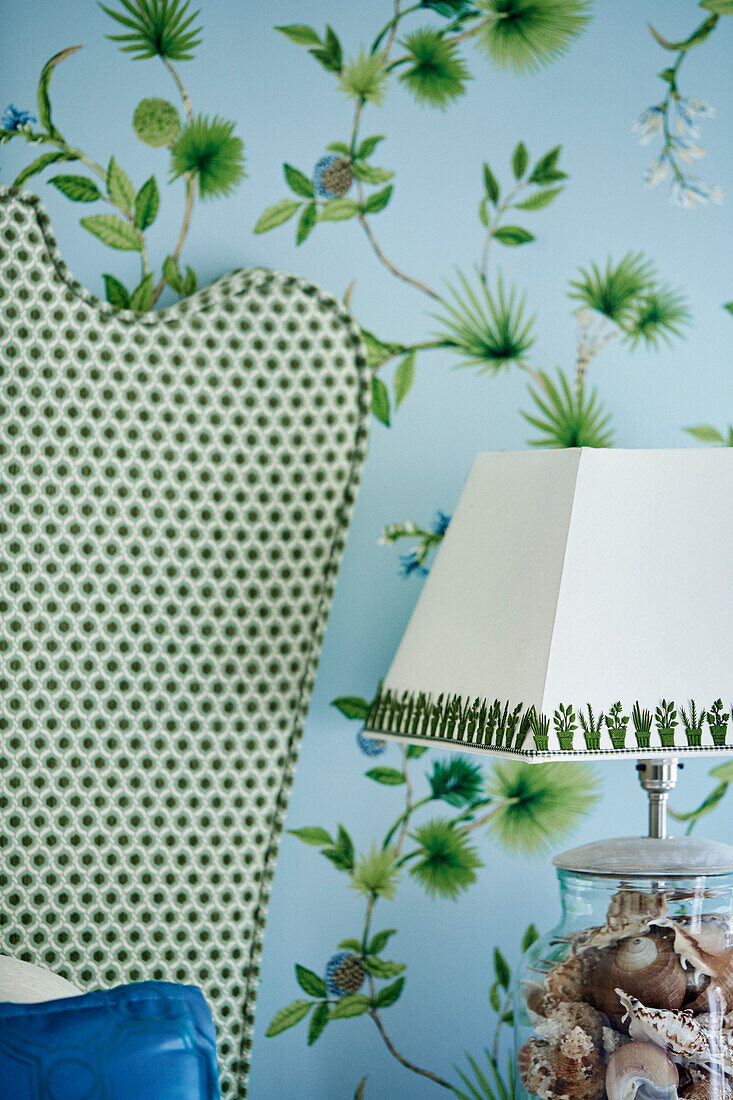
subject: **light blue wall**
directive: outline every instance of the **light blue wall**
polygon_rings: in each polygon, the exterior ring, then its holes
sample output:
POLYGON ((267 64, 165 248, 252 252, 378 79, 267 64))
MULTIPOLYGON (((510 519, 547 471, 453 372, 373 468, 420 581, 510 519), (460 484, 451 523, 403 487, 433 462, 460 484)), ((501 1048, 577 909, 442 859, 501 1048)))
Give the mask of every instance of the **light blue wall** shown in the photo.
MULTIPOLYGON (((700 15, 695 3, 682 0, 599 0, 594 24, 566 58, 538 76, 522 79, 500 74, 475 57, 469 94, 446 113, 421 111, 399 90, 392 90, 382 111, 371 109, 366 131, 388 135, 379 162, 397 171, 397 194, 377 225, 392 257, 431 283, 450 278, 456 265, 470 270, 482 244, 476 214, 483 158, 503 170, 519 137, 537 154, 562 141, 570 179, 567 194, 534 220, 538 243, 501 254, 503 272, 526 288, 539 318, 534 364, 543 370, 573 363, 575 333, 565 286, 579 264, 642 248, 657 262, 662 277, 686 289, 696 322, 686 341, 657 354, 609 346, 591 370, 615 416, 617 446, 687 447, 683 424, 733 419, 731 321, 720 305, 733 296, 731 203, 687 214, 643 187, 642 174, 651 152, 638 146, 630 128, 637 113, 661 94, 655 75, 666 62, 645 26, 651 20, 673 38, 688 33, 700 15)), ((287 825, 345 823, 363 849, 397 812, 394 793, 362 778, 366 762, 354 746, 354 729, 328 706, 336 694, 370 694, 388 664, 416 598, 419 583, 398 578, 395 552, 375 545, 384 523, 407 518, 428 521, 436 508, 451 512, 476 451, 524 447, 527 433, 517 410, 525 404, 525 378, 514 372, 494 380, 453 369, 449 354, 420 359, 417 383, 390 431, 375 423, 366 471, 342 570, 287 825)), ((381 270, 354 224, 324 225, 300 250, 292 247, 293 226, 256 238, 250 231, 262 209, 286 195, 279 166, 284 159, 308 170, 330 141, 347 136, 351 107, 305 52, 272 31, 273 24, 332 22, 351 51, 390 13, 387 0, 259 0, 201 0, 206 37, 196 60, 183 67, 196 109, 232 117, 246 142, 249 177, 234 198, 199 209, 186 254, 205 281, 232 267, 260 264, 301 273, 339 295, 355 277, 354 311, 362 323, 386 338, 421 339, 431 330, 420 297, 381 270)), ((533 918, 542 928, 555 921, 556 895, 548 861, 511 860, 483 840, 481 880, 459 903, 426 901, 423 892, 407 881, 392 905, 384 904, 384 924, 399 929, 390 954, 408 963, 406 992, 388 1018, 393 1041, 412 1059, 446 1075, 465 1049, 479 1053, 487 1040, 489 965, 495 942, 514 958, 518 933, 533 918)), ((368 1075, 367 1098, 425 1098, 443 1091, 397 1066, 366 1017, 332 1025, 313 1048, 307 1049, 303 1026, 268 1040, 264 1030, 276 1009, 298 996, 292 968, 296 960, 320 972, 341 937, 357 934, 363 904, 319 854, 285 837, 269 917, 253 1059, 252 1096, 257 1100, 350 1098, 361 1076, 368 1075)), ((90 0, 26 0, 5 6, 0 52, 0 105, 33 106, 37 74, 46 59, 65 45, 87 44, 54 75, 53 101, 59 125, 102 161, 113 151, 139 184, 153 171, 164 174, 165 157, 140 145, 128 123, 141 95, 173 96, 167 76, 154 62, 130 62, 104 39, 109 22, 90 0)), ((718 118, 705 122, 704 177, 733 191, 731 54, 733 19, 685 64, 684 85, 718 107, 718 118)), ((92 291, 100 292, 102 269, 134 279, 134 259, 112 256, 77 226, 79 211, 44 182, 37 183, 70 268, 92 291)), ((631 764, 603 765, 604 799, 575 839, 642 831, 644 809, 631 764)), ((687 766, 675 803, 689 809, 709 787, 704 763, 687 766)), ((163 251, 178 227, 180 185, 168 194, 153 237, 163 251)), ((8 183, 25 160, 25 149, 2 149, 0 179, 8 183)), ((708 836, 726 838, 733 802, 726 803, 705 825, 708 836)))

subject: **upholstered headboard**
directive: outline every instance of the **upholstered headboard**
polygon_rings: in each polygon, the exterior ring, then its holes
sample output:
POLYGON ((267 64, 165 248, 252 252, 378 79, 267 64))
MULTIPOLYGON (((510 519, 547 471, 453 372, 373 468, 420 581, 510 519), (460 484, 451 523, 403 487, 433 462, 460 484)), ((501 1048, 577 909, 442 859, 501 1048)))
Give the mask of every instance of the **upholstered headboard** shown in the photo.
POLYGON ((233 272, 190 298, 156 313, 114 312, 75 283, 59 257, 43 206, 33 195, 0 189, 0 808, 0 951, 46 965, 87 989, 151 977, 201 985, 217 1019, 223 1095, 245 1096, 249 1045, 267 901, 302 729, 365 449, 369 385, 359 330, 336 300, 299 278, 256 269, 233 272))

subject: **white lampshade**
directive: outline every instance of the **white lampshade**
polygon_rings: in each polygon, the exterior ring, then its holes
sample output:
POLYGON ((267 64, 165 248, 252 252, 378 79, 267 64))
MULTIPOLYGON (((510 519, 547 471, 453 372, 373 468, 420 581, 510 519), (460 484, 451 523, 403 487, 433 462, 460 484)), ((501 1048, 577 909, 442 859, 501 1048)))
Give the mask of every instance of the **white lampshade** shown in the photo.
POLYGON ((584 449, 478 455, 448 530, 367 723, 368 733, 538 760, 733 753, 730 706, 733 699, 733 449, 629 450, 584 449))

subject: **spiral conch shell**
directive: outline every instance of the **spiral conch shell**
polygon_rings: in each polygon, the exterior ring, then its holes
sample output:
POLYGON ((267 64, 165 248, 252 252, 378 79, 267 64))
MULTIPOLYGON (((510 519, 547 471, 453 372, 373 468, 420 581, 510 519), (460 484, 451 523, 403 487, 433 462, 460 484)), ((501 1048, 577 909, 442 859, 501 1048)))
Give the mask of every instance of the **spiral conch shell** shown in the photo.
POLYGON ((614 1019, 621 1019, 622 1009, 616 990, 621 987, 646 1005, 676 1009, 682 1006, 687 990, 687 977, 670 943, 658 935, 643 935, 624 940, 614 947, 595 952, 589 957, 588 982, 589 998, 595 1007, 614 1019))
POLYGON ((576 952, 582 952, 592 947, 599 948, 611 946, 626 938, 640 936, 647 932, 652 921, 665 916, 667 911, 667 897, 665 893, 651 893, 634 890, 620 890, 613 895, 604 926, 590 928, 574 938, 574 947, 576 952))
POLYGON ((666 1049, 674 1061, 689 1062, 711 1069, 720 1068, 726 1073, 733 1073, 733 1037, 728 1033, 712 1030, 706 1031, 688 1011, 674 1011, 648 1007, 619 987, 616 991, 625 1010, 625 1019, 629 1019, 629 1033, 633 1039, 650 1041, 666 1049))
POLYGON ((678 1096, 679 1073, 676 1065, 660 1046, 646 1041, 632 1041, 616 1050, 609 1059, 606 1072, 606 1092, 609 1100, 675 1100, 678 1096))
POLYGON ((518 1053, 517 1063, 520 1075, 528 1092, 545 1100, 601 1100, 605 1089, 605 1067, 593 1041, 580 1026, 576 1026, 566 1033, 557 1046, 534 1038, 525 1043, 518 1053))
POLYGON ((686 1006, 694 1013, 713 1011, 722 1015, 733 1006, 733 946, 729 927, 725 921, 714 918, 704 920, 694 929, 685 923, 666 919, 655 920, 653 926, 673 931, 673 947, 682 965, 690 971, 697 990, 696 996, 686 1006))

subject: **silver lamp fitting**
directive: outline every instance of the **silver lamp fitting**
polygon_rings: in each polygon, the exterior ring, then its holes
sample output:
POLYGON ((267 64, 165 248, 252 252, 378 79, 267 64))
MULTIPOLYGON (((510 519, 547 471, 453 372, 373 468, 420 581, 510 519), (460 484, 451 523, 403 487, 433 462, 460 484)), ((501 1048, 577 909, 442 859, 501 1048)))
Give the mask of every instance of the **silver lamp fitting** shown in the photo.
POLYGON ((642 788, 647 792, 649 800, 649 830, 648 834, 650 838, 665 838, 667 834, 667 804, 669 793, 676 785, 679 767, 677 758, 671 757, 640 762, 636 766, 642 788))

